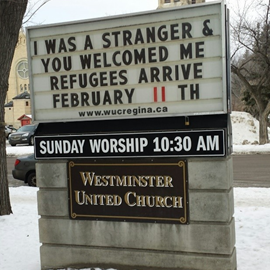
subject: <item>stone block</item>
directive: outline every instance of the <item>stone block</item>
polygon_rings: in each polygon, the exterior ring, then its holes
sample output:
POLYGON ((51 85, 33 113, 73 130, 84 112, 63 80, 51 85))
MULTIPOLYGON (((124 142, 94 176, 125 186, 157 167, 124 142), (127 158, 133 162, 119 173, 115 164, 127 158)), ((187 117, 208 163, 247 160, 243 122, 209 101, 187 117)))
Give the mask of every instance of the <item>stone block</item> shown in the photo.
POLYGON ((226 190, 230 189, 233 185, 232 161, 232 157, 226 158, 218 159, 190 159, 188 162, 188 169, 189 189, 226 189, 226 190))
POLYGON ((46 189, 40 189, 38 192, 38 214, 42 216, 57 216, 61 217, 66 216, 67 218, 69 214, 68 205, 68 189, 63 190, 61 189, 50 190, 46 189))
POLYGON ((45 187, 49 188, 60 187, 66 188, 68 184, 67 181, 67 161, 59 161, 55 162, 47 161, 39 161, 36 165, 37 185, 37 186, 42 188, 45 187))
POLYGON ((51 219, 47 218, 39 220, 40 237, 40 241, 45 244, 77 246, 107 247, 105 248, 113 247, 121 249, 134 249, 163 251, 180 252, 187 252, 213 254, 220 254, 227 255, 231 254, 235 244, 234 235, 235 235, 233 218, 229 224, 202 223, 186 225, 164 224, 121 222, 90 221, 80 220, 58 219, 51 219))
POLYGON ((225 190, 220 192, 213 190, 207 190, 202 191, 196 190, 195 191, 191 190, 189 193, 190 217, 191 222, 196 221, 220 222, 229 222, 234 212, 234 205, 233 188, 228 191, 225 190))
POLYGON ((236 270, 236 253, 234 249, 230 255, 215 255, 205 254, 207 255, 198 254, 171 252, 157 252, 153 250, 122 249, 101 247, 99 248, 83 247, 57 246, 43 245, 41 248, 41 270, 56 269, 65 269, 69 267, 77 269, 96 267, 108 269, 111 268, 122 270, 144 270, 148 269, 163 270, 236 270))

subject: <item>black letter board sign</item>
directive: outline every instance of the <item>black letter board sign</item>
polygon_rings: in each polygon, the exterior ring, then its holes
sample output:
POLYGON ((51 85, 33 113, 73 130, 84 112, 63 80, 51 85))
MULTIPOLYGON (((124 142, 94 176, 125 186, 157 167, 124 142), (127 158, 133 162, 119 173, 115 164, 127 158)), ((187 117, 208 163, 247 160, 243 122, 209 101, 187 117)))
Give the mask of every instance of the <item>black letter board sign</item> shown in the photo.
POLYGON ((151 132, 131 133, 116 133, 76 135, 48 136, 35 136, 35 155, 36 159, 60 159, 66 158, 70 159, 77 158, 92 158, 149 157, 223 157, 226 155, 225 136, 225 129, 219 129, 217 130, 203 130, 151 132))
POLYGON ((184 160, 174 159, 166 162, 156 160, 147 162, 115 160, 115 163, 97 163, 92 160, 85 160, 81 162, 77 160, 69 162, 69 185, 70 219, 77 219, 103 220, 118 221, 143 222, 184 224, 188 224, 187 162, 184 160))

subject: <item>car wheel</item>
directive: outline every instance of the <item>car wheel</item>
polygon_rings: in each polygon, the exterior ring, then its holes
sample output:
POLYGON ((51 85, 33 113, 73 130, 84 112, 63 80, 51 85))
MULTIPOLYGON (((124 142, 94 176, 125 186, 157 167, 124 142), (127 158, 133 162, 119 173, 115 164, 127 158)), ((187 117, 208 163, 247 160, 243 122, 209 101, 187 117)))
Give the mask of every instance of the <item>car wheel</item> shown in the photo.
POLYGON ((29 145, 33 145, 34 143, 34 137, 32 135, 29 140, 29 145))
POLYGON ((28 185, 31 186, 36 186, 36 174, 37 173, 33 172, 29 174, 27 178, 28 185))

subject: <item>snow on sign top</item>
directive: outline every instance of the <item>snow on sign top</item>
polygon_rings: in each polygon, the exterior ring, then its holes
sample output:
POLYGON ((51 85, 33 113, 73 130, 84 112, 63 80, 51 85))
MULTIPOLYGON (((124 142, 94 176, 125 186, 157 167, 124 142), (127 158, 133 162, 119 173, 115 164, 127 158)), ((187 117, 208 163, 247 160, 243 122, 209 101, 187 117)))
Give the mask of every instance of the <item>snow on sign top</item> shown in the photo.
POLYGON ((30 78, 33 104, 32 108, 34 120, 38 122, 90 120, 173 116, 218 113, 227 113, 226 56, 226 36, 225 7, 223 2, 214 2, 205 4, 187 6, 179 8, 169 9, 82 21, 27 28, 27 35, 30 78))

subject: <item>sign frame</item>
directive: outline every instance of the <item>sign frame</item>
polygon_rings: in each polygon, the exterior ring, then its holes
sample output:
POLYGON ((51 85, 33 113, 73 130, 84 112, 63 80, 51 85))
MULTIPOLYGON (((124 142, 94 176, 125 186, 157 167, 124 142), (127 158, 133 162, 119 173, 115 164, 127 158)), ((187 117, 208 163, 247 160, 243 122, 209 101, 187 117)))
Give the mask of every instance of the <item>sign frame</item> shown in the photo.
POLYGON ((35 136, 35 141, 34 145, 35 149, 35 158, 39 160, 46 159, 97 158, 127 158, 138 157, 142 158, 153 157, 176 157, 180 158, 187 157, 225 157, 227 152, 226 141, 226 129, 208 129, 209 130, 161 131, 150 132, 111 133, 76 135, 40 136, 35 136), (74 149, 73 153, 66 153, 71 150, 74 149))
MULTIPOLYGON (((37 122, 64 121, 86 121, 143 118, 154 117, 158 118, 187 115, 220 114, 226 114, 228 110, 228 100, 227 64, 226 25, 226 7, 223 1, 219 1, 171 9, 165 9, 148 12, 101 18, 90 20, 32 27, 27 28, 28 59, 29 63, 30 83, 32 98, 32 112, 33 120, 37 122), (98 109, 94 108, 78 110, 72 107, 71 100, 67 101, 66 94, 70 95, 72 86, 67 84, 63 81, 64 89, 42 89, 46 84, 44 74, 52 74, 52 70, 48 68, 51 54, 37 53, 41 50, 39 42, 49 37, 53 38, 60 42, 65 36, 70 43, 59 45, 59 53, 53 53, 54 60, 63 57, 74 56, 75 41, 67 37, 71 35, 75 36, 79 33, 105 31, 113 33, 111 29, 123 29, 123 32, 136 26, 138 30, 144 26, 155 27, 158 21, 162 23, 171 22, 167 27, 170 31, 171 38, 166 42, 169 48, 178 37, 183 44, 188 41, 188 27, 200 22, 204 28, 200 29, 204 34, 200 38, 195 35, 193 40, 213 41, 212 26, 204 11, 213 9, 212 19, 216 19, 214 13, 219 10, 218 19, 220 26, 217 36, 222 40, 219 48, 221 54, 213 55, 209 54, 204 62, 206 66, 209 61, 218 61, 219 68, 206 68, 198 62, 200 58, 204 59, 204 48, 198 42, 197 46, 197 58, 181 61, 187 66, 181 66, 185 79, 180 79, 182 83, 195 86, 206 83, 205 95, 211 95, 217 92, 217 87, 213 82, 220 84, 219 97, 204 98, 198 100, 190 96, 189 100, 183 99, 184 92, 189 91, 185 88, 178 89, 174 95, 181 95, 182 102, 176 102, 174 96, 169 96, 167 101, 167 89, 166 93, 166 101, 163 100, 165 95, 165 87, 175 87, 176 77, 171 82, 168 75, 164 75, 168 81, 164 85, 164 80, 144 83, 152 93, 151 102, 143 103, 131 103, 131 92, 127 93, 126 101, 121 99, 125 89, 140 86, 139 82, 129 82, 131 75, 127 78, 128 84, 124 85, 121 94, 110 86, 93 88, 89 90, 92 94, 96 90, 103 94, 103 105, 98 109), (178 21, 186 35, 187 39, 179 38, 180 33, 176 28, 174 22, 178 21), (62 95, 54 99, 56 108, 47 107, 48 101, 52 102, 52 95, 62 95), (39 66, 43 59, 43 69, 47 72, 42 72, 34 62, 39 60, 39 66), (117 115, 108 117, 105 112, 109 107, 111 115, 114 109, 117 115), (220 73, 220 77, 207 77, 216 70, 220 73), (114 94, 115 103, 111 105, 109 100, 113 98, 114 94), (69 49, 61 49, 69 44, 69 49), (59 102, 62 102, 61 108, 57 107, 59 102), (92 112, 92 116, 88 116, 88 112, 92 112), (193 75, 185 76, 184 73, 193 75), (210 81, 207 87, 206 81, 210 81), (191 64, 193 68, 190 72, 191 64), (96 116, 97 112, 101 115, 96 116), (109 89, 107 93, 106 87, 109 89)), ((60 75, 67 74, 77 74, 81 70, 76 70, 71 73, 55 68, 60 75)), ((161 66, 161 60, 153 59, 152 66, 161 66)), ((166 59, 164 65, 170 66, 172 59, 166 59)), ((106 53, 103 49, 97 48, 98 53, 106 53)), ((155 41, 156 47, 163 48, 159 43, 155 41)), ((78 93, 82 94, 83 89, 76 89, 78 93)), ((147 44, 149 51, 153 44, 147 44)), ((134 49, 138 44, 130 45, 134 49)), ((152 52, 152 57, 159 52, 152 52)), ((147 99, 143 93, 142 100, 147 99)), ((84 105, 87 103, 81 101, 80 105, 84 105)), ((116 47, 105 49, 115 50, 116 47)), ((194 88, 191 92, 199 90, 194 88)), ((99 69, 102 74, 104 69, 99 69)), ((111 73, 111 77, 117 76, 111 73)), ((147 61, 146 66, 150 65, 147 61)), ((171 89, 168 94, 172 93, 171 89)))
MULTIPOLYGON (((83 161, 69 161, 68 166, 69 184, 69 213, 70 219, 94 220, 132 222, 165 223, 184 225, 189 223, 189 208, 188 185, 188 177, 187 160, 173 159, 165 161, 158 159, 141 161, 137 160, 127 161, 118 159, 113 162, 94 162, 93 160, 83 161), (139 168, 141 172, 145 173, 147 171, 153 169, 160 171, 166 171, 167 175, 173 175, 165 188, 158 187, 161 183, 165 185, 166 181, 161 176, 150 176, 156 178, 156 187, 152 188, 151 195, 147 196, 144 192, 140 192, 140 188, 128 184, 124 185, 122 182, 120 187, 106 187, 100 187, 100 180, 97 180, 98 184, 98 188, 93 184, 95 180, 91 181, 91 188, 89 187, 87 191, 92 192, 102 192, 102 189, 106 189, 104 200, 99 199, 104 195, 88 194, 88 199, 85 198, 86 191, 74 190, 81 181, 74 175, 76 170, 82 175, 81 168, 86 168, 92 171, 100 169, 104 178, 107 170, 119 170, 123 176, 123 170, 134 172, 134 170, 139 168), (120 194, 120 188, 124 188, 126 193, 120 204, 114 209, 116 203, 116 199, 122 198, 115 193, 120 194), (135 203, 132 199, 132 205, 128 205, 131 201, 126 199, 127 194, 140 197, 139 202, 135 203), (149 206, 141 197, 152 197, 152 201, 153 205, 149 206), (174 198, 178 198, 176 194, 181 197, 181 208, 179 205, 180 200, 176 201, 174 206, 172 206, 174 198), (155 203, 153 197, 167 198, 166 202, 162 199, 155 203), (108 192, 112 192, 114 188, 114 195, 108 195, 108 192), (171 185, 173 187, 173 191, 169 190, 171 185), (174 176, 178 179, 174 182, 174 176), (129 213, 133 211, 136 215, 129 213), (179 185, 182 189, 180 193, 179 185), (83 210, 79 210, 82 205, 83 210), (124 210, 118 208, 124 207, 124 210), (148 206, 148 210, 144 209, 148 206), (78 194, 73 196, 73 193, 78 194), (178 186, 175 188, 174 184, 178 186), (118 212, 127 213, 122 214, 118 212), (92 201, 89 200, 90 196, 92 201), (157 180, 158 177, 161 179, 157 180)), ((90 184, 90 180, 85 179, 85 187, 90 184)), ((143 177, 147 179, 145 175, 143 177)), ((150 185, 150 179, 148 184, 150 185)))

